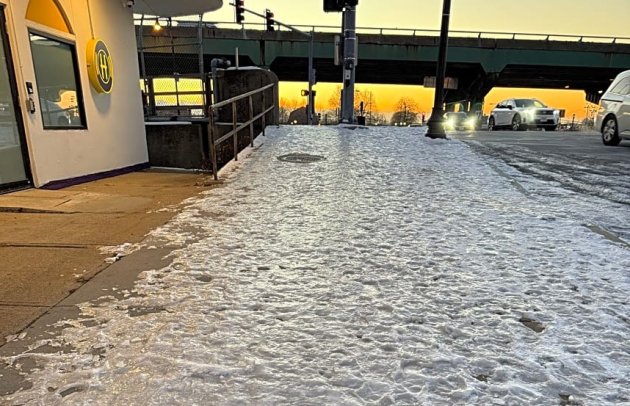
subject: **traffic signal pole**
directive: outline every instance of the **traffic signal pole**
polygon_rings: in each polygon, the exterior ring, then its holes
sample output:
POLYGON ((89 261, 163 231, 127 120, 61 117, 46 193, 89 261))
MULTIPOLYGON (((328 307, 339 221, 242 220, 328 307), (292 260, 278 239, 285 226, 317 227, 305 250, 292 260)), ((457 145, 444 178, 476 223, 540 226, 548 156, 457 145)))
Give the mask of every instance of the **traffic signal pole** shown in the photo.
POLYGON ((344 55, 343 64, 343 83, 341 111, 341 122, 351 124, 355 123, 354 110, 354 100, 357 56, 356 53, 356 44, 357 40, 356 33, 356 6, 346 6, 343 12, 344 55))
MULTIPOLYGON (((314 62, 314 31, 306 32, 287 24, 281 22, 274 19, 272 23, 303 35, 309 38, 308 72, 308 92, 307 121, 309 125, 313 125, 314 105, 314 97, 312 89, 315 81, 315 71, 313 66, 314 62)), ((237 17, 239 7, 244 12, 266 19, 268 28, 270 26, 269 19, 273 17, 273 14, 267 9, 264 15, 245 8, 244 7, 244 0, 236 0, 235 4, 234 2, 229 4, 237 8, 237 17)))

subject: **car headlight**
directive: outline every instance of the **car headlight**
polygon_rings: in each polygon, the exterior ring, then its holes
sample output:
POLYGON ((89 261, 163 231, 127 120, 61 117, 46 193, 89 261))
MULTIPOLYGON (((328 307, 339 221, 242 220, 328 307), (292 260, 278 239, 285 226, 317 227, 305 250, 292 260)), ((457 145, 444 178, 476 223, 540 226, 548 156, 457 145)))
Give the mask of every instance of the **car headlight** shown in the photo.
POLYGON ((465 121, 465 125, 470 128, 474 128, 476 125, 477 120, 476 119, 475 117, 470 117, 465 121))

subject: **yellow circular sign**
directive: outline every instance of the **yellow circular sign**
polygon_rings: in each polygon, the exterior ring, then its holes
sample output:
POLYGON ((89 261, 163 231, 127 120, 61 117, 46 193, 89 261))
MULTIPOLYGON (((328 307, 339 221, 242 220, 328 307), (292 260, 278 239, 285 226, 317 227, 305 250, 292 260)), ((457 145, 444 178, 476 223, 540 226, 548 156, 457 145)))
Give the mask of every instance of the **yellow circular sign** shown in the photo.
POLYGON ((110 93, 113 86, 114 73, 112 59, 109 50, 103 41, 99 39, 91 39, 88 44, 86 57, 89 77, 91 84, 98 93, 110 93))

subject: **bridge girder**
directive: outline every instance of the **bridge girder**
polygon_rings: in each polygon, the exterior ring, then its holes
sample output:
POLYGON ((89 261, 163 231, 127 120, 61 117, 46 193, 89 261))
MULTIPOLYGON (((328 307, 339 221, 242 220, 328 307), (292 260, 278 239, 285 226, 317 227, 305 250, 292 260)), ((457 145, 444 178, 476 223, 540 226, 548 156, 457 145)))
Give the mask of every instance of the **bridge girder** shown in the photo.
MULTIPOLYGON (((557 89, 566 88, 584 90, 589 101, 598 101, 600 91, 604 90, 617 73, 630 67, 630 44, 599 44, 595 43, 477 38, 451 38, 449 42, 447 76, 458 77, 459 90, 446 92, 446 101, 481 100, 494 86, 557 89)), ((203 47, 205 66, 210 66, 209 61, 214 57, 226 57, 233 60, 234 48, 239 47, 240 66, 253 65, 269 67, 283 81, 307 81, 307 39, 296 33, 241 30, 205 29, 203 47)), ((357 83, 366 83, 421 85, 425 76, 435 76, 438 42, 437 37, 422 37, 391 35, 363 35, 359 34, 359 64, 357 68, 357 83)), ((175 58, 171 56, 171 37, 154 37, 147 26, 144 41, 145 46, 155 47, 161 44, 164 48, 151 48, 151 52, 145 55, 148 75, 160 73, 161 68, 172 66, 180 73, 193 73, 198 65, 185 62, 187 57, 195 58, 198 52, 192 47, 177 47, 182 54, 175 58)), ((341 82, 341 68, 332 64, 334 34, 317 32, 315 40, 315 64, 318 82, 341 82)), ((197 34, 196 28, 174 27, 171 35, 173 44, 190 42, 197 34)))

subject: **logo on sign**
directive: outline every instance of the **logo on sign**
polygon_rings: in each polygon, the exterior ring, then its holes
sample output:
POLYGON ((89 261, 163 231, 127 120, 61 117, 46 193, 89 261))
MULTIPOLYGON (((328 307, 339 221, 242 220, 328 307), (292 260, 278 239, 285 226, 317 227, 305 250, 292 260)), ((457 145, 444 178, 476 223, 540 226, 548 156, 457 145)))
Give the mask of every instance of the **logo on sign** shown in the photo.
POLYGON ((114 76, 112 59, 109 50, 103 41, 98 39, 93 39, 88 43, 87 54, 88 69, 90 81, 94 89, 99 93, 110 93, 112 89, 114 76))

